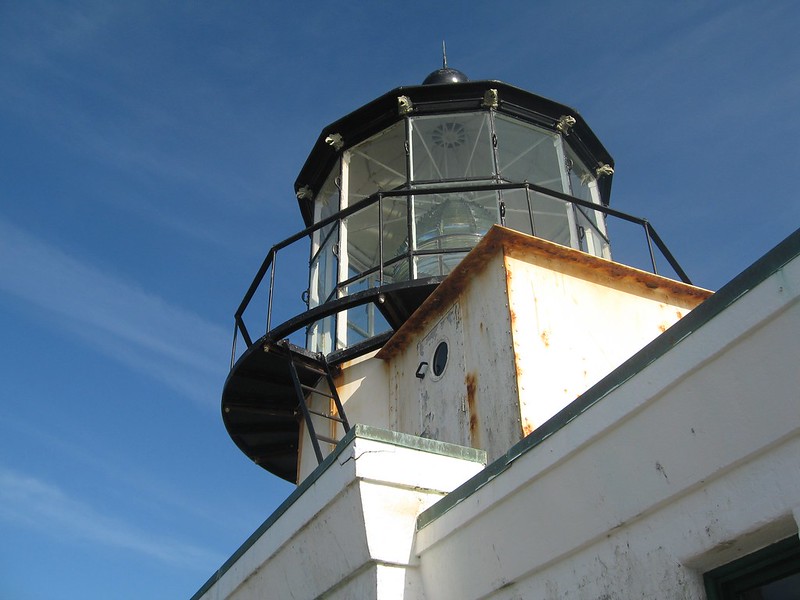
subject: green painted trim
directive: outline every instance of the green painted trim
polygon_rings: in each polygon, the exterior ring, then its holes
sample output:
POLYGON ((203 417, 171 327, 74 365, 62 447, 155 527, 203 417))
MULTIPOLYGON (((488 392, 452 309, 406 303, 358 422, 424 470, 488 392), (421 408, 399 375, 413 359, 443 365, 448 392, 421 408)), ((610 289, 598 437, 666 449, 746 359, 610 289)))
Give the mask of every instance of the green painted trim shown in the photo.
POLYGON ((531 451, 547 439, 665 354, 685 338, 692 334, 729 307, 741 297, 781 269, 800 254, 800 229, 798 229, 683 318, 526 437, 476 475, 421 513, 417 520, 417 530, 422 529, 460 503, 510 467, 518 458, 531 451))
POLYGON ((199 600, 244 554, 261 536, 265 534, 296 501, 317 481, 356 438, 380 442, 404 448, 485 464, 487 460, 485 451, 401 433, 356 423, 339 442, 332 452, 325 459, 247 539, 206 582, 190 599, 199 600))
POLYGON ((397 446, 445 456, 482 464, 486 464, 487 456, 484 450, 443 442, 361 424, 356 424, 353 428, 356 432, 356 437, 367 439, 397 446))

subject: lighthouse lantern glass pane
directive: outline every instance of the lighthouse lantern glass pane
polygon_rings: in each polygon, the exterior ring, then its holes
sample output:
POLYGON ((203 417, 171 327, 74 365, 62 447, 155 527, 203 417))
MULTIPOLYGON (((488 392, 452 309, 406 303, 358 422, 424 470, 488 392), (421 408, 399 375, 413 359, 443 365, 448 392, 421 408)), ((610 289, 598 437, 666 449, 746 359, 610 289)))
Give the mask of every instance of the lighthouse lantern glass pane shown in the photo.
POLYGON ((405 121, 399 122, 349 150, 348 206, 363 200, 377 192, 395 189, 406 183, 405 121))
POLYGON ((418 195, 414 197, 415 230, 416 234, 414 248, 419 250, 473 247, 489 229, 492 225, 498 222, 498 202, 497 191, 475 192, 418 195))
POLYGON ((494 175, 494 164, 488 111, 483 111, 478 113, 454 114, 415 118, 411 120, 412 164, 412 178, 414 182, 477 179, 490 178, 494 175))
POLYGON ((417 256, 414 259, 417 275, 417 279, 423 279, 431 277, 440 277, 449 274, 466 256, 468 252, 450 252, 445 253, 417 256))
MULTIPOLYGON (((347 257, 348 263, 347 280, 379 266, 381 256, 379 242, 381 234, 383 241, 383 265, 407 251, 407 233, 408 229, 407 214, 407 199, 403 197, 382 198, 380 205, 383 230, 380 230, 379 209, 379 202, 372 203, 348 217, 345 222, 347 230, 347 257)), ((383 282, 387 283, 393 280, 391 271, 385 268, 383 282)), ((373 285, 379 285, 379 278, 376 272, 373 285)))
MULTIPOLYGON (((603 213, 589 208, 576 205, 576 217, 577 225, 582 228, 581 249, 591 254, 610 259, 611 257, 606 228, 605 217, 603 213)), ((575 197, 596 204, 600 204, 599 193, 595 176, 585 165, 569 145, 565 144, 566 164, 568 172, 570 188, 569 193, 575 197)))
MULTIPOLYGON (((319 251, 312 260, 310 274, 310 282, 309 307, 312 308, 326 302, 336 287, 336 278, 338 270, 338 260, 334 251, 337 239, 337 229, 332 229, 319 251)), ((338 225, 334 223, 332 227, 338 225)))
POLYGON ((575 211, 576 217, 576 221, 580 234, 580 249, 590 254, 609 259, 611 258, 610 249, 607 236, 605 232, 605 223, 600 212, 577 206, 575 211))
POLYGON ((560 142, 558 135, 540 128, 497 114, 495 118, 495 130, 497 138, 498 171, 501 179, 511 182, 528 182, 560 192, 564 192, 556 145, 560 142))
MULTIPOLYGON (((409 227, 408 216, 410 197, 394 197, 382 199, 383 221, 383 249, 384 271, 384 283, 390 283, 398 280, 395 276, 395 267, 397 263, 386 265, 402 256, 407 256, 409 247, 408 241, 409 237, 409 227)), ((404 264, 408 264, 407 260, 400 259, 404 264)), ((402 279, 408 279, 406 268, 406 276, 402 279)))
POLYGON ((596 180, 593 173, 588 169, 577 155, 568 144, 565 144, 566 165, 568 171, 570 187, 566 192, 577 198, 587 201, 599 203, 599 198, 596 197, 596 180))
POLYGON ((335 327, 336 321, 335 314, 324 318, 313 323, 308 327, 307 342, 307 347, 314 352, 321 352, 327 354, 333 350, 333 340, 335 336, 335 327))
POLYGON ((529 235, 533 234, 531 217, 528 204, 528 192, 524 189, 516 190, 504 190, 502 193, 502 200, 505 205, 505 226, 509 228, 529 235))
MULTIPOLYGON (((347 310, 347 324, 346 347, 348 347, 387 331, 391 328, 374 303, 368 303, 347 310)), ((349 289, 348 293, 353 293, 349 289)))
POLYGON ((367 206, 346 218, 345 223, 347 231, 347 280, 379 265, 379 241, 380 233, 379 229, 378 204, 374 203, 367 206))
MULTIPOLYGON (((315 199, 315 218, 314 222, 317 223, 334 214, 340 210, 340 192, 339 188, 340 166, 340 162, 338 161, 330 173, 315 199)), ((328 234, 333 226, 333 223, 318 231, 315 241, 315 249, 321 244, 328 234)))
POLYGON ((572 204, 540 193, 530 192, 531 205, 533 212, 533 235, 566 246, 573 246, 569 218, 569 214, 572 210, 572 204))
POLYGON ((496 191, 481 192, 417 195, 414 199, 415 231, 414 250, 432 254, 416 258, 418 278, 448 274, 466 254, 455 250, 473 248, 495 223, 499 222, 498 203, 498 195, 496 191))

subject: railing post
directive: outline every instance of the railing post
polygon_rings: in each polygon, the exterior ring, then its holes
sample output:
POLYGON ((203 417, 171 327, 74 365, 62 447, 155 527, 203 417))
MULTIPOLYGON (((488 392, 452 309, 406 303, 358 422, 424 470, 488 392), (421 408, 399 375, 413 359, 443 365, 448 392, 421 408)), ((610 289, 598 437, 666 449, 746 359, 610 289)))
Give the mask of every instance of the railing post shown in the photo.
POLYGON ((411 280, 416 278, 416 271, 414 265, 414 253, 416 246, 416 241, 414 238, 414 234, 415 234, 413 221, 415 216, 414 213, 414 196, 410 194, 406 196, 407 232, 408 274, 408 279, 411 280))
POLYGON ((234 330, 233 337, 231 354, 230 369, 233 369, 235 362, 236 350, 238 335, 238 324, 235 318, 234 323, 234 330))
POLYGON ((683 282, 688 284, 693 285, 691 280, 678 263, 657 232, 652 226, 648 225, 652 240, 656 245, 662 255, 678 276, 683 282))
POLYGON ((531 227, 531 235, 535 236, 536 235, 532 204, 530 195, 531 191, 529 185, 526 183, 524 188, 526 193, 526 201, 529 213, 529 219, 531 227))
POLYGON ((271 250, 272 257, 271 258, 271 265, 270 280, 268 296, 267 321, 266 322, 266 333, 270 331, 271 327, 271 318, 274 287, 275 272, 276 266, 276 259, 277 253, 273 247, 271 250))
POLYGON ((650 227, 649 223, 645 218, 642 221, 646 237, 647 246, 651 261, 652 268, 654 274, 658 274, 657 266, 650 235, 650 227))
POLYGON ((382 206, 383 194, 379 192, 378 195, 378 214, 379 236, 379 286, 383 286, 384 280, 384 263, 383 240, 383 215, 382 206))

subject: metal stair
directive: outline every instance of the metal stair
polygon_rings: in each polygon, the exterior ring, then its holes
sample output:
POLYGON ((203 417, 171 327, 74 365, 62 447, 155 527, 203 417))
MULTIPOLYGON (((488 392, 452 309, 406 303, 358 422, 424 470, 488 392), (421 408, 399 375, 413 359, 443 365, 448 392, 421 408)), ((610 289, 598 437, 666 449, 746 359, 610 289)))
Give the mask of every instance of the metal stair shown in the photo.
POLYGON ((299 352, 300 348, 294 346, 285 339, 276 344, 285 351, 288 359, 290 374, 298 401, 298 406, 303 415, 318 463, 324 460, 320 442, 336 445, 339 440, 317 433, 314 425, 312 416, 317 416, 342 425, 345 433, 349 431, 350 427, 347 419, 334 382, 330 366, 322 353, 311 356, 306 352, 299 352), (335 413, 326 413, 314 410, 309 406, 312 393, 332 400, 336 409, 335 413), (305 375, 311 374, 320 376, 319 381, 326 381, 328 392, 310 385, 304 384, 301 380, 300 371, 305 375))

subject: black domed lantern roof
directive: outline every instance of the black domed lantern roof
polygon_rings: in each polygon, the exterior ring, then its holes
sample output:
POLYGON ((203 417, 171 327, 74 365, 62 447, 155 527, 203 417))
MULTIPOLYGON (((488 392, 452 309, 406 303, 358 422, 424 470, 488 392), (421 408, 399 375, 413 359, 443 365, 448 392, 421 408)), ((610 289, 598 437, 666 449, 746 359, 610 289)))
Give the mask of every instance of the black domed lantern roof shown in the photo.
POLYGON ((426 77, 422 84, 423 85, 449 84, 456 83, 464 83, 470 80, 462 71, 448 67, 447 62, 445 42, 442 43, 443 59, 443 63, 442 68, 432 72, 426 77))
POLYGON ((456 69, 444 67, 429 74, 423 82, 423 85, 442 84, 461 83, 468 82, 469 78, 462 72, 456 69))

